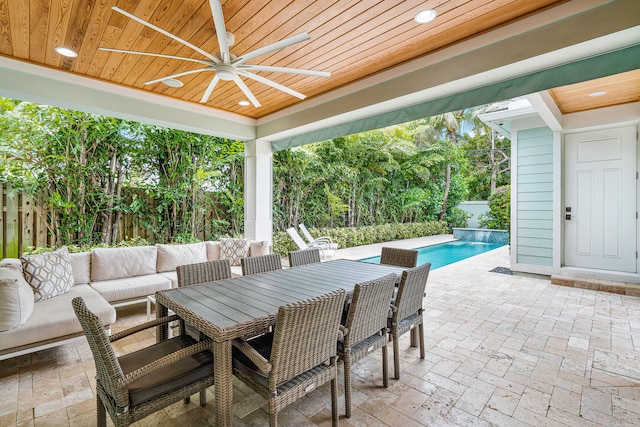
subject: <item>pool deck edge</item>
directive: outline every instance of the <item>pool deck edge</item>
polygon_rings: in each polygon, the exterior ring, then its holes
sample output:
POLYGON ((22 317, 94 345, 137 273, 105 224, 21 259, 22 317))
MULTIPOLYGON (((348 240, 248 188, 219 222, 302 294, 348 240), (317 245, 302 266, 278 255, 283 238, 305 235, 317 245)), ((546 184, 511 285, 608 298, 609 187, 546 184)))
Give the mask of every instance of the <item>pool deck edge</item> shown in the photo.
POLYGON ((391 247, 396 248, 411 249, 443 243, 455 241, 453 234, 442 234, 438 235, 379 243, 342 249, 338 249, 335 254, 336 259, 340 258, 345 259, 357 260, 380 255, 382 247, 391 247))

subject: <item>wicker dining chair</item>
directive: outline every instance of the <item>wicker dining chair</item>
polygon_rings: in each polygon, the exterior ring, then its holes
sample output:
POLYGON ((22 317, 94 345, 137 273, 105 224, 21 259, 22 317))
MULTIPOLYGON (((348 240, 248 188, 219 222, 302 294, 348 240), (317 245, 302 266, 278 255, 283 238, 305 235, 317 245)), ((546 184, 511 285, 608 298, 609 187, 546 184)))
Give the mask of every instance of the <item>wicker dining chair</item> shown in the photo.
POLYGON ((414 250, 403 249, 399 248, 383 247, 381 253, 380 265, 381 264, 393 265, 408 268, 414 268, 417 264, 418 252, 414 250))
POLYGON ((310 248, 304 250, 292 251, 288 253, 290 267, 294 267, 321 262, 320 255, 320 249, 314 248, 310 248))
MULTIPOLYGON (((181 265, 177 266, 176 269, 178 283, 178 287, 182 287, 232 278, 230 262, 227 258, 223 260, 204 262, 200 263, 181 265)), ((202 333, 189 323, 185 323, 185 332, 201 341, 203 337, 202 333)))
POLYGON ((177 266, 176 270, 178 282, 178 287, 189 286, 197 284, 216 281, 226 279, 230 279, 232 276, 230 264, 228 258, 223 260, 204 262, 177 266))
POLYGON ((338 426, 338 400, 336 340, 341 337, 340 317, 344 306, 345 290, 337 290, 327 294, 280 307, 277 314, 274 331, 246 341, 239 339, 234 341, 233 358, 234 375, 269 401, 270 426, 277 427, 277 413, 283 408, 326 382, 331 380, 332 412, 332 426, 338 426))
POLYGON ((355 286, 345 325, 346 333, 343 339, 338 341, 338 355, 344 362, 345 405, 347 417, 351 417, 351 364, 372 352, 378 349, 382 349, 382 364, 383 382, 384 388, 388 387, 387 324, 391 301, 397 277, 394 273, 377 279, 360 284, 355 286))
POLYGON ((420 350, 420 358, 424 359, 425 355, 423 313, 422 303, 425 293, 426 285, 431 265, 432 264, 428 263, 404 271, 398 288, 397 294, 393 303, 393 312, 389 319, 387 324, 393 343, 394 365, 394 379, 400 379, 400 373, 399 348, 398 341, 400 336, 416 327, 418 328, 418 334, 420 350))
POLYGON ((241 259, 242 273, 244 275, 251 275, 270 271, 282 269, 282 261, 279 254, 270 254, 251 257, 245 257, 241 259))
POLYGON ((108 412, 115 426, 127 426, 182 399, 188 404, 190 395, 200 392, 200 405, 206 405, 206 388, 214 384, 213 369, 212 344, 211 340, 197 342, 190 336, 183 334, 117 358, 111 343, 139 332, 179 319, 176 315, 156 319, 108 336, 100 319, 88 310, 81 296, 72 299, 72 306, 84 332, 94 357, 96 376, 97 427, 107 427, 106 413, 108 412))

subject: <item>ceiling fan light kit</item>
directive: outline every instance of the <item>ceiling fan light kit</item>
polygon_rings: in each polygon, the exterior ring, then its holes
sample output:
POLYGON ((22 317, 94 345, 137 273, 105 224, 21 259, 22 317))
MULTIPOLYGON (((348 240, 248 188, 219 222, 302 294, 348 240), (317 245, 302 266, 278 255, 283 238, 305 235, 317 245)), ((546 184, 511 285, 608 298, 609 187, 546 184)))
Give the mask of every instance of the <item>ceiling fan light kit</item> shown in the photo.
POLYGON ((176 88, 178 88, 183 87, 184 83, 179 80, 175 79, 166 79, 162 81, 162 83, 169 87, 176 88))
POLYGON ((115 6, 111 9, 135 21, 159 32, 203 55, 205 59, 169 55, 156 53, 107 48, 101 47, 100 50, 121 53, 166 58, 198 63, 205 66, 200 68, 190 70, 158 78, 144 82, 145 86, 161 82, 170 87, 182 87, 183 83, 176 78, 202 72, 215 72, 200 101, 205 104, 209 99, 219 81, 233 81, 255 107, 260 107, 260 103, 241 77, 256 81, 301 99, 306 98, 303 94, 267 78, 254 74, 254 72, 272 72, 302 75, 317 77, 330 77, 330 72, 264 65, 250 64, 246 63, 256 58, 310 39, 309 35, 304 32, 267 45, 237 57, 228 50, 235 42, 235 36, 226 30, 221 3, 217 0, 209 0, 219 47, 219 53, 214 55, 167 31, 115 6))

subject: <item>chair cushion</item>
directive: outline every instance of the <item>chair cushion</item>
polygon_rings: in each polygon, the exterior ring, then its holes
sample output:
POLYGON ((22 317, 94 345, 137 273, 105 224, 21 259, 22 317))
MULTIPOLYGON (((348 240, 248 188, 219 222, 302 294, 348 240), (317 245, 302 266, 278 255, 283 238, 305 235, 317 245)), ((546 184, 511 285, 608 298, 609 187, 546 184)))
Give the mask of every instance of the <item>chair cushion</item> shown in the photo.
MULTIPOLYGON (((258 383, 266 388, 268 385, 268 374, 263 372, 241 351, 234 347, 233 348, 233 368, 242 372, 243 374, 252 378, 258 383)), ((273 339, 273 333, 266 333, 250 340, 248 342, 253 348, 267 360, 271 359, 270 358, 273 339)))
MULTIPOLYGON (((207 350, 186 358, 181 359, 166 367, 159 369, 135 382, 128 387, 130 395, 130 402, 134 407, 154 398, 183 386, 213 375, 213 361, 212 352, 207 350)), ((126 355, 119 357, 119 361, 124 374, 127 374, 165 356, 196 343, 192 337, 183 334, 176 337, 126 355)))
POLYGON ((241 265, 241 259, 248 256, 249 246, 249 239, 241 239, 225 238, 221 238, 220 241, 221 246, 220 251, 220 260, 228 259, 231 265, 241 265))
POLYGON ((32 289, 25 280, 22 274, 21 267, 16 268, 8 267, 0 267, 0 331, 6 331, 24 324, 28 319, 33 311, 34 305, 34 294, 32 289))
POLYGON ((41 254, 23 256, 21 259, 23 266, 23 272, 26 280, 34 290, 35 302, 42 301, 68 292, 74 287, 74 280, 69 253, 67 248, 62 248, 55 251, 41 254))

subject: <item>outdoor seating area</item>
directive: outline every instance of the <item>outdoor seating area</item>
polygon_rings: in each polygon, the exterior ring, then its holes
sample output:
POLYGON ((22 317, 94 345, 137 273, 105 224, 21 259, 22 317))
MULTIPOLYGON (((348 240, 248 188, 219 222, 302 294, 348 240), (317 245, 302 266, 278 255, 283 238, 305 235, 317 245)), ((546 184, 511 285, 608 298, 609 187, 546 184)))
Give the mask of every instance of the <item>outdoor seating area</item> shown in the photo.
MULTIPOLYGON (((640 301, 638 297, 553 285, 547 277, 526 277, 489 271, 508 263, 507 246, 436 270, 423 269, 429 277, 422 297, 424 346, 411 347, 413 333, 398 334, 399 379, 389 378, 386 389, 382 351, 367 351, 365 356, 351 357, 347 373, 342 362, 337 363, 337 410, 340 424, 406 426, 433 425, 483 426, 542 425, 634 425, 640 416, 640 323, 640 301), (347 419, 345 376, 349 374, 351 417, 347 419)), ((0 389, 0 425, 95 425, 96 415, 96 370, 90 345, 82 339, 65 345, 5 360, 0 368, 0 389)), ((197 385, 192 393, 192 402, 177 401, 138 421, 136 425, 216 425, 218 400, 228 386, 234 402, 230 413, 232 425, 268 425, 270 417, 269 401, 234 376, 227 385, 206 388, 205 405, 200 407, 197 385)), ((278 425, 328 425, 332 420, 332 389, 330 380, 287 406, 276 405, 278 425)), ((154 345, 158 332, 165 334, 163 329, 122 337, 121 331, 144 323, 146 314, 144 304, 117 307, 117 320, 111 327, 115 341, 111 344, 117 357, 154 345)), ((217 283, 222 296, 231 284, 262 280, 351 262, 338 260, 327 263, 313 263, 289 269, 280 269, 240 279, 224 279, 217 283)), ((215 367, 226 365, 214 340, 240 334, 250 342, 251 330, 216 332, 196 323, 198 309, 186 320, 214 339, 213 347, 215 367)), ((380 245, 337 251, 336 258, 366 256, 381 250, 380 245)), ((168 298, 160 298, 158 312, 168 308, 182 316, 179 305, 170 306, 168 298)), ((196 288, 180 287, 157 295, 184 295, 196 288)), ((417 241, 384 245, 401 248, 417 241)), ((381 269, 407 270, 403 267, 380 265, 381 269)), ((350 326, 356 325, 358 312, 354 311, 350 326)), ((440 236, 421 240, 431 242, 442 240, 440 236)), ((213 286, 205 293, 215 299, 213 286)), ((355 310, 361 302, 354 292, 355 310)), ((266 323, 273 325, 276 318, 268 318, 266 323)))

